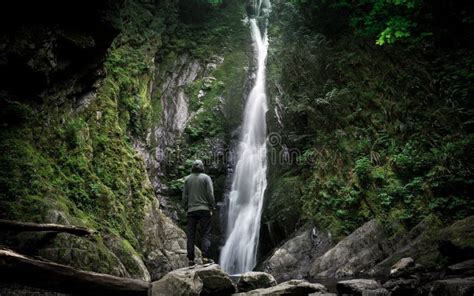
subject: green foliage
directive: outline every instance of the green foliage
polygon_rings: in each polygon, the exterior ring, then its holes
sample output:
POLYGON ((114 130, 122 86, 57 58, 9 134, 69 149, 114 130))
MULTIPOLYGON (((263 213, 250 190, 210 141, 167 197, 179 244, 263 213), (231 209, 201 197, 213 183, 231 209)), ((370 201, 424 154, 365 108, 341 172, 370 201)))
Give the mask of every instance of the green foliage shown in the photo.
POLYGON ((271 225, 276 233, 280 233, 281 236, 286 237, 292 234, 298 227, 301 220, 300 209, 302 205, 301 200, 301 188, 302 186, 300 176, 278 176, 279 178, 270 178, 270 180, 275 180, 275 183, 270 182, 271 187, 268 190, 267 194, 272 197, 264 212, 265 215, 264 220, 266 224, 271 225))
POLYGON ((376 42, 377 45, 391 44, 397 40, 411 36, 411 32, 416 25, 413 16, 419 13, 421 6, 421 1, 415 0, 395 0, 391 1, 379 0, 367 0, 360 3, 356 6, 356 10, 352 15, 351 24, 363 34, 377 34, 378 38, 376 42))
POLYGON ((149 9, 135 1, 130 1, 114 19, 118 26, 122 31, 113 43, 108 53, 108 57, 105 63, 106 70, 108 75, 104 83, 107 89, 106 96, 112 96, 118 101, 120 126, 132 136, 141 138, 158 114, 154 113, 150 96, 151 92, 151 86, 150 82, 154 68, 153 58, 160 46, 166 18, 159 12, 149 9))
POLYGON ((310 1, 306 0, 287 0, 298 9, 306 25, 319 32, 328 35, 339 34, 345 32, 353 32, 357 35, 368 37, 374 40, 377 45, 391 44, 403 40, 409 43, 417 43, 431 39, 436 32, 440 37, 444 33, 434 31, 439 24, 440 20, 436 20, 432 17, 444 9, 445 17, 454 19, 461 26, 469 26, 469 21, 462 16, 468 13, 466 6, 450 3, 432 3, 428 1, 412 0, 365 0, 361 1, 331 0, 310 1))
POLYGON ((367 157, 365 157, 360 159, 356 160, 354 170, 357 177, 360 183, 365 185, 366 184, 370 181, 371 174, 373 169, 372 165, 370 161, 367 157))
POLYGON ((469 61, 473 56, 462 48, 449 54, 434 48, 427 57, 421 54, 429 40, 425 40, 423 46, 414 44, 409 48, 398 46, 396 41, 389 47, 375 47, 365 43, 364 36, 374 36, 387 29, 383 38, 386 44, 413 35, 414 25, 420 18, 416 14, 409 16, 405 12, 426 9, 420 2, 408 1, 367 1, 362 2, 332 1, 294 1, 290 4, 274 5, 270 30, 272 45, 269 55, 268 74, 270 96, 278 96, 284 119, 286 144, 301 151, 297 167, 286 167, 285 176, 298 175, 302 177, 302 213, 320 225, 329 229, 338 237, 348 234, 368 219, 377 218, 393 231, 412 227, 428 216, 437 216, 445 223, 473 214, 472 189, 472 142, 471 122, 468 114, 472 114, 472 104, 466 94, 471 92, 472 79, 463 61, 469 61), (336 11, 353 24, 339 30, 333 30, 330 25, 339 21, 325 17, 336 11), (346 9, 355 6, 356 10, 347 15, 346 9), (351 26, 356 26, 356 34, 350 30, 351 26))
POLYGON ((398 39, 405 38, 410 36, 410 27, 414 25, 407 19, 403 17, 395 17, 390 19, 387 23, 387 27, 379 35, 379 37, 376 42, 377 45, 383 45, 386 43, 390 44, 395 42, 398 39))
POLYGON ((197 58, 204 60, 208 60, 213 54, 227 52, 238 52, 242 49, 241 45, 247 48, 248 34, 248 28, 242 24, 242 17, 244 14, 243 6, 241 2, 233 0, 215 1, 205 1, 197 0, 195 1, 181 1, 178 13, 183 23, 175 27, 175 31, 169 31, 164 43, 165 51, 190 54, 197 58))

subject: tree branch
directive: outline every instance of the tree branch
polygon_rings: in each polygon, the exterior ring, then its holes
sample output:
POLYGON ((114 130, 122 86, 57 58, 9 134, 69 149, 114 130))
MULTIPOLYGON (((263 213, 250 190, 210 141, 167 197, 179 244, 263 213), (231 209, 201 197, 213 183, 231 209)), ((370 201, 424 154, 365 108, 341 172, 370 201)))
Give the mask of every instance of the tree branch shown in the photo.
POLYGON ((139 280, 117 277, 109 275, 83 271, 67 266, 48 261, 30 258, 27 257, 8 249, 0 248, 0 278, 1 282, 14 283, 65 293, 76 295, 108 295, 147 296, 150 287, 150 283, 139 280))
POLYGON ((73 234, 79 236, 85 236, 93 234, 94 232, 93 230, 75 226, 62 225, 56 224, 41 224, 25 222, 20 222, 0 219, 0 230, 17 232, 30 231, 42 231, 63 232, 73 234))

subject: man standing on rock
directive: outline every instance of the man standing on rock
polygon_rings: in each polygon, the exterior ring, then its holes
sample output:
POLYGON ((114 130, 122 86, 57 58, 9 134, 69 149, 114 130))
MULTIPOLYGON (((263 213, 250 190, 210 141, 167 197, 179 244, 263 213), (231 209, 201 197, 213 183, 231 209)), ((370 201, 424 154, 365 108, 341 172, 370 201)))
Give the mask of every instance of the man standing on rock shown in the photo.
POLYGON ((203 264, 215 262, 210 257, 211 233, 211 220, 212 212, 215 208, 215 203, 212 180, 208 175, 204 173, 204 166, 202 160, 195 160, 192 165, 191 174, 186 177, 185 179, 182 197, 183 208, 187 211, 187 254, 189 261, 189 266, 194 266, 195 253, 194 252, 196 230, 199 223, 203 234, 202 237, 203 264))

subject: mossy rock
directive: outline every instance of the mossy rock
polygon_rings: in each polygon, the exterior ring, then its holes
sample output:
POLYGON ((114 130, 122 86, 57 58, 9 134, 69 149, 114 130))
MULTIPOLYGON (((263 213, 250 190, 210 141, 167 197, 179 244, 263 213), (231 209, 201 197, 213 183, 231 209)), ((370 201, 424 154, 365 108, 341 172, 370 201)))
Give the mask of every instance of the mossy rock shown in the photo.
POLYGON ((474 258, 474 216, 470 216, 466 218, 461 220, 460 220, 449 226, 441 230, 439 236, 439 244, 440 250, 444 256, 448 257, 452 263, 474 258))
POLYGON ((67 234, 57 234, 38 250, 37 255, 49 260, 59 263, 68 265, 83 270, 109 274, 122 277, 126 277, 130 276, 125 267, 116 255, 109 250, 100 237, 95 237, 91 239, 83 238, 67 234))

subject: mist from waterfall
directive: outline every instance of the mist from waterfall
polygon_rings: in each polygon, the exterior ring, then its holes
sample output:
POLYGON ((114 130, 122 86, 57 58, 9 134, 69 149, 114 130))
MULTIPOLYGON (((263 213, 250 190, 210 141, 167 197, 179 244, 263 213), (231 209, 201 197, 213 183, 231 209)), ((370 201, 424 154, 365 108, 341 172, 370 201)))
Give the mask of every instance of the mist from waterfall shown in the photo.
POLYGON ((231 274, 241 273, 252 270, 256 264, 256 259, 264 194, 267 184, 266 174, 267 167, 266 126, 265 115, 267 108, 267 100, 265 90, 265 72, 268 43, 266 28, 267 17, 270 7, 269 0, 253 1, 254 14, 249 20, 257 68, 254 86, 249 94, 245 108, 240 142, 237 149, 237 161, 228 202, 228 211, 226 235, 226 242, 221 252, 220 261, 223 270, 231 274))

